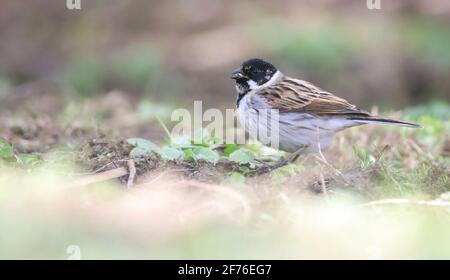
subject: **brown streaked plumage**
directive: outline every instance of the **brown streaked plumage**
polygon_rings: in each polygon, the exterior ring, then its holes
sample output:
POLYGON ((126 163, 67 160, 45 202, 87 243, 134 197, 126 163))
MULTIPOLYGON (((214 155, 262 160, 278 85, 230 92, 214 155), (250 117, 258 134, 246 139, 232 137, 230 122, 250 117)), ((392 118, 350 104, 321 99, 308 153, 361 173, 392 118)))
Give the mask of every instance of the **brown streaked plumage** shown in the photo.
POLYGON ((286 76, 269 63, 260 59, 250 59, 242 64, 240 68, 233 72, 232 78, 236 80, 236 89, 238 93, 237 105, 241 123, 247 131, 251 128, 257 129, 272 130, 268 121, 261 123, 259 113, 264 109, 273 109, 279 113, 279 149, 290 152, 294 152, 299 150, 314 151, 327 146, 336 132, 349 127, 370 123, 395 125, 409 127, 421 127, 413 123, 372 115, 347 101, 308 82, 286 76))
POLYGON ((291 112, 306 113, 318 116, 345 116, 351 119, 391 123, 411 127, 420 127, 419 125, 407 122, 374 116, 367 112, 360 109, 346 100, 336 96, 329 92, 323 90, 308 82, 301 80, 288 77, 283 75, 281 79, 276 84, 263 88, 256 93, 265 98, 271 108, 278 109, 280 113, 287 112, 291 112))

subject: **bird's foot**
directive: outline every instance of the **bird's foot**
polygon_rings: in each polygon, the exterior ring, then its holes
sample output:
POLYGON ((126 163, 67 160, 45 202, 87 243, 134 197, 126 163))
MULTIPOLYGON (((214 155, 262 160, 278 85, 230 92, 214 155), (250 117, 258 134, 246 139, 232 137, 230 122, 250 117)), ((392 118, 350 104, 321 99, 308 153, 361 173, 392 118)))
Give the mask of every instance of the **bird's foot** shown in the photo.
POLYGON ((289 155, 284 159, 276 162, 276 163, 270 165, 268 164, 264 164, 266 165, 257 168, 256 171, 257 174, 260 175, 271 172, 272 171, 279 168, 287 165, 295 161, 306 147, 307 146, 303 146, 293 153, 289 155))

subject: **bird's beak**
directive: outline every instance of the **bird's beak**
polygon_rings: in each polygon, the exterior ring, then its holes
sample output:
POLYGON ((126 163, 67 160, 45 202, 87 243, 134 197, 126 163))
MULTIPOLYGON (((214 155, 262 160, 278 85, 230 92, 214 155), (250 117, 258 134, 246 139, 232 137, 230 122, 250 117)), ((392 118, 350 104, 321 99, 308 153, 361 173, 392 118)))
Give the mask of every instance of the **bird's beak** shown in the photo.
POLYGON ((235 79, 236 80, 241 78, 245 78, 245 74, 244 76, 242 72, 241 73, 241 68, 237 68, 239 69, 236 69, 232 72, 231 79, 235 79))

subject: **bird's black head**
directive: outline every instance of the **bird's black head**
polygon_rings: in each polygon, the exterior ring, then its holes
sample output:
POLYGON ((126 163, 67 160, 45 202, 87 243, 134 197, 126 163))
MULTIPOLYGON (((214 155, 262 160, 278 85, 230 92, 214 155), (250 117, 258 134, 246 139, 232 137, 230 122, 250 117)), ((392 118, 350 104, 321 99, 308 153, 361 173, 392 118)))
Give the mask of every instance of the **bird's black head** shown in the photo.
POLYGON ((263 86, 271 80, 271 79, 278 71, 273 65, 261 59, 256 58, 245 61, 237 70, 233 71, 231 78, 236 80, 236 87, 239 94, 242 94, 254 89, 256 89, 263 86))

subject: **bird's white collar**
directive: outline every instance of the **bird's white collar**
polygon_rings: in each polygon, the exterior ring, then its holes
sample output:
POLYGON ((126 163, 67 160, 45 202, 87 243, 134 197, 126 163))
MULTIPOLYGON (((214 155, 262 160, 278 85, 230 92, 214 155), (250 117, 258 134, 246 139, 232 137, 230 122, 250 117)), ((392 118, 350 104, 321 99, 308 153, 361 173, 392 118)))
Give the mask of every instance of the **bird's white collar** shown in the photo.
POLYGON ((283 75, 283 73, 278 70, 277 71, 274 75, 273 75, 271 79, 262 85, 258 85, 255 81, 250 80, 247 82, 249 86, 250 91, 254 91, 262 89, 270 86, 277 82, 283 75))

